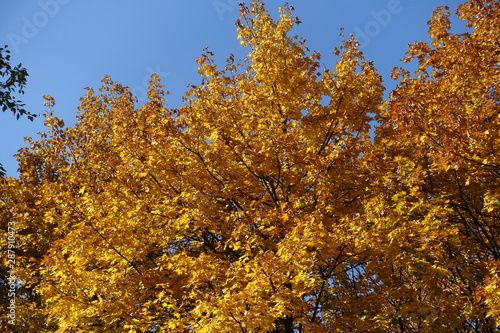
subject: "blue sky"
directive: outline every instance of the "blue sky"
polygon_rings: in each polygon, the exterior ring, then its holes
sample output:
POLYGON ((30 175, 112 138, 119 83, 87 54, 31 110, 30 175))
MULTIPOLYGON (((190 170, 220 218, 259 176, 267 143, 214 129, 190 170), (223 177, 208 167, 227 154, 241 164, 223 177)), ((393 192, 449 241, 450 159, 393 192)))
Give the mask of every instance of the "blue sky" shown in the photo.
MULTIPOLYGON (((197 84, 201 81, 197 74, 195 61, 205 46, 215 53, 215 59, 222 64, 230 53, 234 53, 237 59, 242 58, 248 50, 238 45, 234 23, 238 15, 237 0, 146 0, 142 1, 122 0, 42 0, 36 1, 0 0, 0 45, 8 44, 12 53, 12 65, 22 62, 29 74, 25 94, 19 97, 25 102, 27 110, 32 113, 45 112, 42 95, 50 94, 56 99, 55 114, 71 127, 75 122, 79 98, 83 96, 85 87, 99 88, 103 77, 109 74, 113 80, 130 87, 143 103, 150 74, 157 73, 170 93, 169 107, 178 107, 188 84, 197 84)), ((426 23, 430 18, 435 7, 445 5, 456 8, 457 2, 449 0, 312 0, 308 1, 288 0, 302 23, 295 28, 295 33, 306 38, 309 49, 323 53, 324 66, 331 68, 335 59, 330 52, 340 43, 339 30, 344 27, 346 33, 357 33, 367 60, 372 60, 390 89, 395 86, 389 76, 392 67, 399 66, 409 43, 428 40, 426 23)), ((26 118, 16 119, 10 112, 0 113, 0 160, 10 176, 17 176, 17 164, 13 157, 19 148, 25 146, 24 137, 37 137, 37 132, 44 131, 43 117, 31 122, 26 118)), ((267 0, 268 8, 273 14, 285 1, 267 0)), ((457 32, 462 32, 462 24, 457 21, 457 32)))

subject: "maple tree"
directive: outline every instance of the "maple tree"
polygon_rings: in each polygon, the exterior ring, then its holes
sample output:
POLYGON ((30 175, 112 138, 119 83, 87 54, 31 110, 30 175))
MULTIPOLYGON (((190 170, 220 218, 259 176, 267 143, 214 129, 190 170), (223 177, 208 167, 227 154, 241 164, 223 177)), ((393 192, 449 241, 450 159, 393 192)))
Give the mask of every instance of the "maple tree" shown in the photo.
MULTIPOLYGON (((384 103, 382 81, 372 64, 364 59, 353 36, 333 51, 338 58, 332 69, 322 68, 320 54, 308 52, 304 39, 289 34, 297 21, 289 4, 280 9, 279 20, 273 20, 261 0, 241 7, 237 38, 249 51, 247 57, 237 63, 231 55, 220 69, 207 49, 197 61, 202 82, 187 91, 183 107, 167 108, 166 92, 155 74, 151 78, 147 103, 137 109, 130 90, 105 76, 99 93, 89 88, 81 103, 77 124, 69 128, 49 111, 46 116, 47 133, 19 152, 20 179, 6 178, 0 185, 2 231, 13 220, 18 230, 18 315, 24 319, 13 329, 22 332, 317 332, 378 331, 383 332, 494 331, 500 318, 500 272, 497 234, 500 205, 498 149, 500 120, 498 98, 499 2, 471 0, 458 7, 458 16, 469 23, 470 33, 451 35, 447 10, 439 7, 430 23, 431 46, 421 42, 411 46, 405 61, 417 60, 419 66, 414 75, 400 68, 393 73, 400 83, 384 103), (378 124, 374 140, 369 136, 373 118, 378 124)), ((48 107, 54 106, 53 98, 46 96, 48 107)))
POLYGON ((371 219, 379 232, 372 242, 389 242, 394 251, 384 264, 389 273, 396 271, 399 276, 387 275, 398 292, 402 287, 408 291, 393 299, 393 309, 403 317, 402 327, 410 326, 419 331, 428 326, 434 331, 445 325, 451 329, 467 331, 493 332, 498 322, 498 275, 500 211, 500 168, 498 151, 500 142, 499 68, 500 52, 498 39, 500 16, 498 1, 469 1, 459 6, 456 13, 473 31, 457 35, 451 34, 448 7, 438 7, 430 23, 431 45, 421 42, 410 46, 405 62, 415 61, 419 64, 414 76, 399 67, 392 74, 401 84, 392 92, 390 100, 383 109, 378 120, 380 124, 375 145, 376 157, 372 164, 381 166, 380 173, 373 177, 381 190, 369 203, 371 219))

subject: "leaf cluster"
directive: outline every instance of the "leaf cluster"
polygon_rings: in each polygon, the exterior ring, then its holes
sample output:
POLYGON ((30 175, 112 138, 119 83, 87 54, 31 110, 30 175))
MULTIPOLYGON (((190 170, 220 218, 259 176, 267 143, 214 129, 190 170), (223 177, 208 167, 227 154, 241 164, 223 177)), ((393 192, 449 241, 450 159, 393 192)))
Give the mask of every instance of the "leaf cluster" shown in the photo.
POLYGON ((7 110, 11 110, 18 120, 21 116, 26 115, 29 120, 33 121, 36 115, 29 112, 24 109, 24 104, 13 96, 13 93, 17 93, 24 94, 24 86, 26 85, 28 74, 27 70, 20 64, 14 67, 10 64, 10 51, 6 45, 0 49, 0 76, 5 79, 0 80, 0 106, 4 112, 7 110))

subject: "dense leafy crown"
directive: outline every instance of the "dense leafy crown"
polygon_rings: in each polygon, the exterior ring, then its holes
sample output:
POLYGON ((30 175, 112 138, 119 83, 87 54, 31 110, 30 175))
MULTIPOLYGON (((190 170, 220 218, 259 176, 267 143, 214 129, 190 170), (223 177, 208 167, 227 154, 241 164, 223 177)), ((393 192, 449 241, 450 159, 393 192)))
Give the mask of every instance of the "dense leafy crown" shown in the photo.
MULTIPOLYGON (((17 325, 2 322, 2 327, 17 332, 322 332, 494 332, 500 319, 500 162, 499 49, 500 21, 498 1, 471 0, 458 7, 457 13, 471 28, 470 33, 451 35, 448 8, 438 8, 429 24, 432 43, 412 44, 405 60, 418 62, 415 74, 396 68, 394 76, 400 83, 384 103, 382 80, 370 62, 365 61, 355 39, 347 39, 334 52, 338 59, 331 70, 320 66, 320 54, 308 52, 303 39, 290 34, 297 21, 290 5, 280 9, 279 19, 273 20, 260 0, 243 7, 237 24, 240 43, 249 49, 247 57, 236 63, 231 55, 223 69, 218 67, 207 49, 197 61, 202 84, 190 88, 180 109, 168 109, 159 77, 152 75, 148 102, 138 109, 130 90, 106 77, 98 94, 90 88, 81 103, 77 124, 70 129, 50 112, 45 119, 49 131, 19 152, 20 179, 5 178, 0 187, 0 219, 5 235, 0 242, 6 250, 8 226, 15 225, 17 231, 16 264, 17 325), (374 119, 378 122, 374 140, 369 132, 374 119)), ((8 290, 9 264, 6 257, 0 286, 8 290)), ((1 304, 6 313, 9 300, 5 295, 1 304)), ((47 106, 52 107, 55 101, 47 95, 47 106)))

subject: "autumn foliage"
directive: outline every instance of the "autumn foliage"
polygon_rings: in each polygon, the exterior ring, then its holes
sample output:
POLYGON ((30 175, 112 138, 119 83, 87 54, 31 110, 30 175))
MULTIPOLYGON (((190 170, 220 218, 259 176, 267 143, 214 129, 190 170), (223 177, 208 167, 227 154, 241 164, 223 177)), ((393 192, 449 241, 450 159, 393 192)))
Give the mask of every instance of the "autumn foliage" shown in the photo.
MULTIPOLYGON (((207 49, 197 61, 202 82, 187 92, 182 108, 168 109, 164 90, 157 76, 152 75, 148 102, 139 108, 129 89, 106 77, 99 93, 89 88, 80 105, 77 125, 68 127, 49 111, 44 122, 49 130, 19 152, 20 179, 5 178, 0 185, 0 223, 5 234, 0 243, 6 254, 8 225, 15 224, 17 234, 16 255, 16 326, 9 325, 3 315, 1 328, 18 332, 395 332, 495 332, 500 321, 500 109, 499 101, 500 17, 499 1, 471 0, 459 6, 456 14, 469 25, 469 33, 451 34, 448 8, 438 8, 429 24, 432 43, 413 43, 403 61, 417 63, 415 73, 397 67, 392 75, 400 83, 384 102, 382 81, 371 62, 365 60, 354 38, 348 38, 334 52, 339 59, 329 70, 320 61, 320 54, 309 52, 303 39, 289 34, 297 21, 290 5, 281 9, 279 19, 274 21, 260 0, 243 7, 237 24, 239 41, 249 50, 247 57, 236 63, 231 55, 220 69, 207 49), (375 137, 369 133, 376 120, 375 137)), ((8 262, 5 256, 0 280, 3 290, 8 290, 8 262)), ((0 304, 6 314, 9 300, 5 294, 0 304)), ((55 102, 47 96, 49 109, 55 102)))

